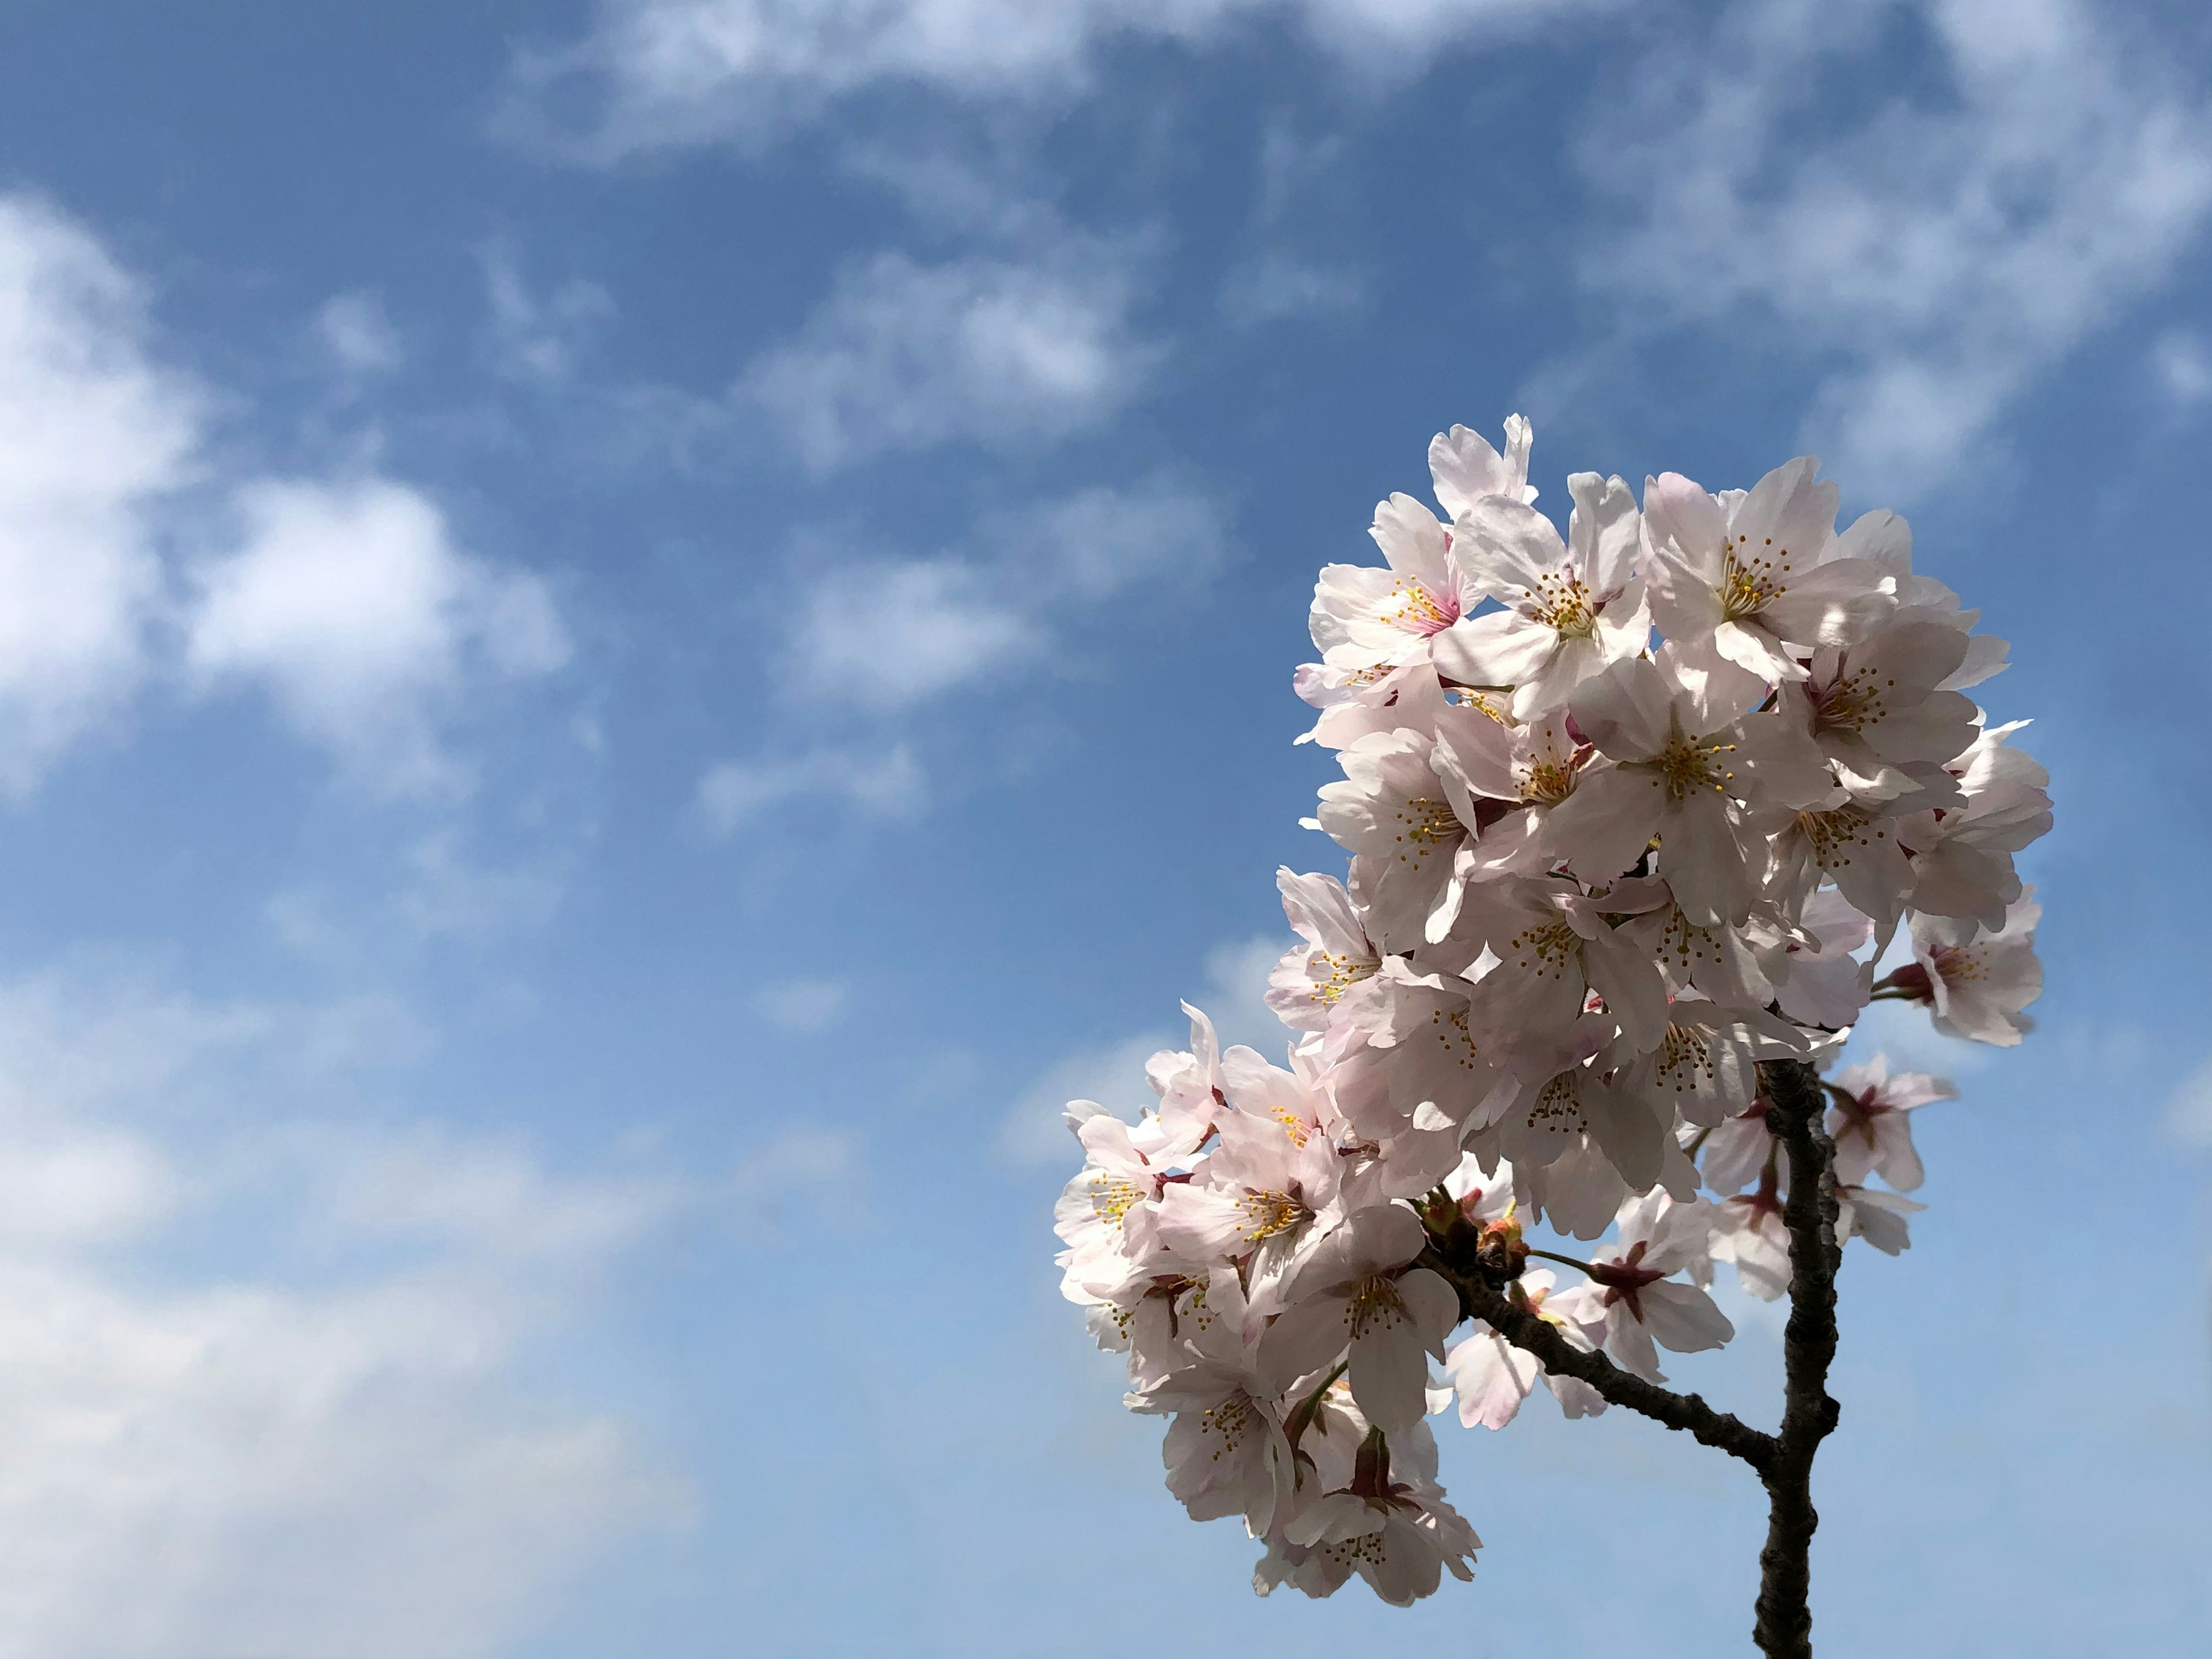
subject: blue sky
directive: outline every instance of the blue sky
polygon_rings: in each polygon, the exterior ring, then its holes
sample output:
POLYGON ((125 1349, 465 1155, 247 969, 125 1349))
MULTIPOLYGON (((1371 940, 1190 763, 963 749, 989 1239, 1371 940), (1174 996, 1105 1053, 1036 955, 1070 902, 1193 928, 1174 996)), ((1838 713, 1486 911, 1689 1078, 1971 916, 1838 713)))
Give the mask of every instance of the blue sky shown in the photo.
MULTIPOLYGON (((1055 1293, 1048 1208, 1073 1159, 1053 1116, 1070 1092, 1132 1104, 1185 995, 1257 1041, 1256 981, 1284 935, 1273 872, 1341 863, 1297 822, 1328 774, 1288 689, 1316 566, 1362 557, 1374 500, 1421 483, 1430 433, 1529 413, 1547 501, 1575 469, 1741 484, 1801 449, 1823 455, 1853 511, 1893 505, 2018 665, 1984 694, 2051 769, 2058 829, 2024 860, 2045 901, 2042 1029, 2018 1051, 1965 1054, 1900 1020, 1856 1039, 1954 1073, 1965 1098, 1921 1115, 1929 1203, 1909 1255, 1846 1265, 1842 1431, 1822 1462, 1816 1605, 1825 1652, 2194 1653, 2212 1619, 2198 1545, 2212 1458, 2212 1046, 2192 903, 2208 848, 2203 469, 2212 418, 2212 31, 2197 9, 2059 0, 1628 6, 1588 0, 604 0, 600 4, 125 9, 30 0, 0 22, 0 1626, 3 1656, 1032 1656, 1450 1643, 1467 1655, 1731 1652, 1744 1639, 1760 1516, 1746 1482, 1647 1424, 1534 1413, 1499 1437, 1443 1429, 1446 1484, 1487 1540, 1477 1579, 1414 1610, 1253 1598, 1238 1528, 1192 1526, 1159 1486, 1156 1438, 1055 1293)), ((1775 1399, 1778 1332, 1739 1297, 1740 1342, 1676 1375, 1755 1416, 1775 1399)))

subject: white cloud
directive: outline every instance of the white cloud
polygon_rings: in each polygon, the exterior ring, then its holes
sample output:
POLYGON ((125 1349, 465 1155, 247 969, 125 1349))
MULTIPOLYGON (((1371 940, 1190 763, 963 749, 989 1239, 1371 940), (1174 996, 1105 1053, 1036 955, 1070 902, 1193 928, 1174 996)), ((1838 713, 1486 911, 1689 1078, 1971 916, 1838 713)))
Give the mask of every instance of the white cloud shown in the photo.
POLYGON ((1354 276, 1299 262, 1279 252, 1262 253, 1233 269, 1224 280, 1218 303, 1223 318, 1235 328, 1254 328, 1275 322, 1338 314, 1358 307, 1363 299, 1362 286, 1354 276))
POLYGON ((1042 606, 1107 599, 1139 585, 1202 580, 1212 576, 1225 557, 1227 538, 1223 511, 1214 501, 1163 476, 1123 488, 1097 486, 983 520, 976 537, 1002 586, 1042 606))
POLYGON ((768 988, 758 994, 756 1005, 771 1022, 784 1030, 794 1032, 811 1032, 824 1030, 836 1022, 844 1011, 850 987, 840 980, 798 979, 768 988))
POLYGON ((439 742, 439 723, 481 681, 544 674, 567 661, 569 642, 545 586, 534 576, 479 561, 455 547, 442 513, 417 489, 375 477, 349 482, 259 482, 243 488, 236 500, 246 529, 242 547, 196 572, 199 592, 189 621, 188 665, 204 684, 247 683, 265 687, 286 720, 301 735, 332 750, 360 782, 390 795, 424 794, 456 788, 465 775, 439 742))
POLYGON ((0 195, 0 789, 27 792, 61 749, 122 704, 148 668, 144 623, 162 582, 150 513, 155 498, 181 483, 198 427, 195 393, 149 356, 143 292, 82 228, 34 198, 0 195))
MULTIPOLYGON (((1074 1053, 1054 1065, 1022 1093, 1001 1120, 997 1142, 1001 1156, 1016 1164, 1079 1162, 1079 1153, 1063 1121, 1064 1106, 1073 1099, 1092 1100, 1129 1121, 1156 1103, 1144 1073, 1146 1062, 1155 1052, 1186 1048, 1188 1026, 1162 1027, 1074 1053)), ((1217 945, 1205 958, 1206 992, 1190 1000, 1212 1021, 1223 1046, 1247 1043, 1279 1065, 1291 1035, 1264 1002, 1267 975, 1287 945, 1287 937, 1261 936, 1217 945)))
POLYGON ((2201 333, 2191 330, 2173 330, 2163 334, 2154 344, 2150 356, 2151 367, 2161 387, 2173 404, 2187 409, 2212 398, 2212 354, 2201 333))
POLYGON ((611 295, 599 285, 580 278, 568 279, 542 296, 528 285, 513 249, 495 244, 483 252, 492 368, 505 378, 526 382, 552 383, 566 380, 617 310, 611 295))
POLYGON ((386 372, 397 367, 404 357, 400 339, 376 293, 355 289, 332 296, 316 313, 316 331, 322 343, 341 369, 353 374, 363 375, 386 372))
POLYGON ((1211 576, 1225 555, 1224 515, 1211 500, 1162 477, 1124 489, 1099 487, 988 515, 975 526, 972 551, 927 558, 832 564, 808 577, 787 646, 786 684, 811 698, 890 712, 959 685, 1004 678, 1046 657, 1054 646, 1057 619, 1139 586, 1193 583, 1211 576))
POLYGON ((1013 448, 1057 440, 1113 414, 1133 392, 1155 355, 1127 329, 1128 281, 1121 264, 1103 249, 1042 264, 978 257, 927 266, 893 252, 842 271, 828 296, 790 343, 769 352, 749 368, 739 390, 764 410, 810 468, 821 472, 874 453, 965 441, 1013 448))
POLYGON ((890 710, 973 678, 998 672, 1035 654, 1042 643, 1037 630, 1023 610, 994 595, 985 573, 953 559, 853 565, 819 578, 805 596, 789 647, 797 685, 812 694, 890 710))
MULTIPOLYGON (((575 1318, 581 1285, 672 1210, 682 1190, 670 1181, 578 1179, 551 1175, 521 1146, 418 1130, 249 1122, 238 1108, 257 1066, 310 1065, 294 1034, 301 1010, 219 1007, 76 979, 36 978, 0 986, 0 1131, 14 1151, 0 1200, 0 1528, 12 1541, 0 1565, 0 1659, 149 1659, 183 1652, 489 1659, 547 1619, 564 1583, 623 1534, 683 1517, 689 1496, 642 1459, 631 1431, 614 1418, 559 1405, 519 1376, 521 1345, 575 1318), (165 1229, 182 1216, 254 1267, 197 1271, 165 1229), (189 1116, 198 1150, 170 1143, 189 1116)), ((341 1080, 320 1069, 310 1079, 326 1095, 341 1080)))
MULTIPOLYGON (((1444 46, 1523 33, 1543 21, 1599 8, 1603 0, 601 0, 596 30, 579 48, 526 58, 518 67, 522 104, 581 88, 599 111, 597 127, 573 147, 600 161, 635 150, 730 137, 761 141, 834 100, 880 85, 925 85, 952 95, 1038 101, 1079 96, 1089 85, 1097 50, 1116 39, 1168 40, 1199 48, 1229 38, 1240 25, 1259 33, 1295 19, 1312 42, 1370 75, 1403 74, 1444 46)), ((544 125, 516 110, 509 117, 519 129, 544 125)))
POLYGON ((2208 1058, 2183 1081, 2167 1104, 2165 1121, 2171 1133, 2185 1145, 2199 1147, 2212 1147, 2212 1058, 2208 1058))
POLYGON ((1595 283, 1657 313, 1644 322, 1722 325, 1750 315, 1771 319, 1813 358, 1838 362, 1820 386, 1803 434, 1854 485, 1909 497, 1952 472, 2014 398, 2131 300, 2166 282, 2197 241, 2212 207, 2212 124, 2201 97, 2118 18, 2081 0, 1741 0, 1711 27, 1635 63, 1636 96, 1613 101, 1584 146, 1585 165, 1645 216, 1626 229, 1602 213, 1589 264, 1595 283), (1924 86, 1899 82, 1874 55, 1901 18, 1925 33, 1924 86))
POLYGON ((752 823, 762 813, 795 799, 827 795, 875 817, 892 818, 913 816, 927 805, 927 786, 922 770, 906 745, 899 744, 878 750, 858 751, 820 748, 795 759, 718 763, 706 770, 697 787, 694 810, 702 828, 711 836, 726 838, 752 823))

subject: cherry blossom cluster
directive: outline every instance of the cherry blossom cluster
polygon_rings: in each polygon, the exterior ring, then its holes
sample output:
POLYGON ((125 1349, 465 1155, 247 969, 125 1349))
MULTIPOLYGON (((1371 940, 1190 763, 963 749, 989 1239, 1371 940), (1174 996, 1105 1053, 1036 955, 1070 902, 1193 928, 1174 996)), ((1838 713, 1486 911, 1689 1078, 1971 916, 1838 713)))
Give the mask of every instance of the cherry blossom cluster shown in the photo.
MULTIPOLYGON (((1283 1066, 1217 1038, 1194 1008, 1190 1050, 1155 1055, 1146 1069, 1158 1105, 1133 1125, 1086 1101, 1067 1109, 1086 1160, 1057 1206, 1065 1289, 1103 1346, 1126 1352, 1133 1410, 1166 1415, 1167 1486, 1198 1520, 1238 1516, 1265 1547, 1254 1583, 1327 1596, 1356 1572, 1384 1600, 1404 1605, 1470 1571, 1479 1539, 1438 1486, 1431 1413, 1499 1430, 1540 1382, 1571 1418, 1605 1410, 1601 1394, 1521 1348, 1466 1310, 1437 1253, 1443 1239, 1474 1239, 1506 1274, 1510 1304, 1632 1374, 1659 1382, 1658 1352, 1714 1349, 1734 1334, 1709 1291, 1717 1262, 1765 1299, 1789 1290, 1788 1151, 1763 1121, 1762 1061, 1809 1060, 1826 1070, 1870 999, 1925 1004, 1939 1031, 2002 1046, 2019 1042, 2042 975, 2032 945, 2039 912, 2014 855, 2051 825, 2046 775, 1965 693, 2003 667, 2006 650, 1942 583, 1913 572, 1906 521, 1881 510, 1837 530, 1838 489, 1801 457, 1743 489, 1713 492, 1675 473, 1645 481, 1641 507, 1622 478, 1572 474, 1565 534, 1533 505, 1528 422, 1513 417, 1502 453, 1465 427, 1435 438, 1429 456, 1437 511, 1402 493, 1377 506, 1371 532, 1384 563, 1325 567, 1310 614, 1318 660, 1294 681, 1343 769, 1310 820, 1351 854, 1348 878, 1279 872, 1296 946, 1274 969, 1267 1000, 1294 1035, 1283 1066), (1573 1255, 1528 1242, 1537 1224, 1582 1242, 1573 1255), (1877 980, 1877 966, 1904 929, 1911 960, 1877 980)), ((1879 1059, 1826 1077, 1839 1237, 1901 1251, 1922 1175, 1910 1114, 1954 1091, 1879 1059)))

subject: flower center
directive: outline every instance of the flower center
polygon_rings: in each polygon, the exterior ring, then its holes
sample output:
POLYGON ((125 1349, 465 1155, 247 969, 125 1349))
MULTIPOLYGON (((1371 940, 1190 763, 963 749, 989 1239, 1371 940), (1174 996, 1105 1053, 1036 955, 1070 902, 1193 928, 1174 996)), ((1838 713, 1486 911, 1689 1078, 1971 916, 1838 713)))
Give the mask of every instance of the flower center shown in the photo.
POLYGON ((1285 1193, 1258 1190, 1247 1192, 1237 1203, 1240 1215, 1239 1233, 1248 1243, 1255 1243, 1291 1231, 1304 1224, 1314 1213, 1298 1198, 1285 1193))
POLYGON ((1346 1316, 1352 1339, 1358 1340, 1377 1331, 1387 1331, 1410 1322, 1395 1280, 1372 1275, 1362 1282, 1347 1303, 1346 1316))
POLYGON ((1733 622, 1757 613, 1786 592, 1791 562, 1788 550, 1774 550, 1770 537, 1758 552, 1747 551, 1748 537, 1733 537, 1723 539, 1723 570, 1719 592, 1725 621, 1733 622))
POLYGON ((1587 1131, 1587 1118, 1579 1098, 1577 1073, 1569 1072, 1557 1074, 1540 1091, 1528 1115, 1526 1127, 1532 1130, 1554 1129, 1565 1134, 1587 1131))
POLYGON ((1431 1035, 1453 1062, 1467 1072, 1476 1069, 1478 1049, 1468 1030, 1468 1009, 1463 1007, 1448 1015, 1440 1008, 1431 1011, 1431 1035))
POLYGON ((1459 619, 1459 606, 1456 594, 1431 595, 1421 582, 1400 576, 1394 583, 1390 596, 1384 601, 1380 620, 1407 633, 1426 636, 1443 631, 1459 619))
POLYGON ((1589 589, 1571 569, 1546 573, 1540 577, 1522 612, 1531 620, 1551 628, 1565 636, 1588 638, 1594 633, 1597 610, 1589 589))
POLYGON ((1091 1199, 1097 1218, 1109 1228, 1122 1227, 1127 1212, 1145 1197, 1145 1192, 1135 1184, 1120 1177, 1110 1177, 1092 1187, 1091 1199))
POLYGON ((1977 946, 1939 947, 1933 953, 1934 973, 1948 986, 1979 980, 1986 976, 1985 954, 1977 946))
POLYGON ((1508 951, 1516 953, 1516 965, 1525 971, 1563 980, 1570 966, 1577 963, 1583 940, 1565 921, 1554 921, 1528 927, 1508 941, 1508 951))
POLYGON ((1676 731, 1662 753, 1649 763, 1671 798, 1677 802, 1706 788, 1725 794, 1725 786, 1733 781, 1734 773, 1723 757, 1735 752, 1735 744, 1707 738, 1691 738, 1676 731))
POLYGON ((1406 848, 1399 854, 1400 860, 1422 864, 1433 851, 1456 847, 1465 833, 1449 801, 1424 797, 1409 799, 1395 815, 1402 827, 1395 839, 1406 848))
POLYGON ((1200 1413, 1200 1434, 1218 1436, 1222 1443, 1212 1452, 1211 1461, 1218 1462, 1224 1454, 1233 1455, 1256 1425, 1257 1413, 1249 1396, 1240 1392, 1200 1413))
POLYGON ((1670 1087, 1679 1093, 1686 1092, 1697 1087, 1700 1076, 1711 1079, 1710 1037, 1699 1029, 1670 1024, 1658 1049, 1655 1080, 1660 1087, 1670 1087))
POLYGON ((1842 732, 1856 735, 1866 726, 1881 722, 1887 716, 1886 693, 1897 684, 1893 678, 1879 678, 1872 670, 1861 668, 1841 673, 1833 684, 1817 693, 1814 699, 1814 722, 1817 730, 1842 732))
POLYGON ((1333 1006, 1352 986, 1372 976, 1379 969, 1379 961, 1373 958, 1356 958, 1348 954, 1339 954, 1323 951, 1316 953, 1320 961, 1328 966, 1330 972, 1328 979, 1316 981, 1310 999, 1326 1006, 1333 1006))
POLYGON ((1796 817, 1796 828, 1810 846, 1817 862, 1826 870, 1846 868, 1852 861, 1854 848, 1867 848, 1887 837, 1887 830, 1875 825, 1871 815, 1856 805, 1849 805, 1826 811, 1801 811, 1796 817))

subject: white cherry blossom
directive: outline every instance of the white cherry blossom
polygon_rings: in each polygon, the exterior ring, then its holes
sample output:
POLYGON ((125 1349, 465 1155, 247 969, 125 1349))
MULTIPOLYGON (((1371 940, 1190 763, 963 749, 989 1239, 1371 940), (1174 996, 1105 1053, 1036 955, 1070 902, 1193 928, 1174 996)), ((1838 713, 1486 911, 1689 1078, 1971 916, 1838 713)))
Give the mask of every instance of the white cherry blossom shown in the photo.
MULTIPOLYGON (((2002 668, 2006 650, 1943 584, 1913 570, 1910 526, 1879 510, 1833 533, 1836 491, 1802 458, 1744 490, 1710 492, 1672 473, 1648 482, 1641 515, 1621 481, 1576 473, 1565 537, 1529 508, 1528 422, 1513 417, 1502 450, 1457 426, 1430 447, 1437 513, 1404 494, 1382 503, 1371 527, 1385 565, 1324 569, 1310 618, 1322 657, 1294 681, 1343 769, 1310 820, 1351 854, 1346 878, 1278 872, 1285 915, 1300 941, 1275 964, 1266 995, 1290 1040, 1282 1066, 1220 1042, 1209 1018, 1189 1006, 1190 1046, 1146 1063, 1157 1108, 1127 1123, 1086 1101, 1069 1107, 1085 1164, 1054 1208, 1063 1292, 1127 1371, 1131 1408, 1170 1418, 1163 1455, 1170 1491, 1196 1519, 1238 1517, 1265 1547, 1253 1584, 1327 1596, 1358 1577, 1383 1600, 1405 1605, 1471 1571, 1476 1534, 1443 1495, 1427 1416, 1456 1403, 1462 1425, 1504 1428, 1540 1379, 1573 1419, 1618 1405, 1669 1419, 1626 1376, 1662 1386, 1658 1354, 1717 1347, 1733 1330, 1706 1291, 1723 1261, 1752 1294, 1819 1312, 1792 1282, 1790 1194, 1816 1071, 1831 1066, 1870 997, 1926 1006, 1937 1031, 2009 1046, 2032 1027, 2039 909, 2014 858, 2051 823, 2047 774, 1960 693, 2002 668), (1913 957, 1875 981, 1899 927, 1909 927, 1913 957), (1585 1376, 1549 1376, 1514 1333, 1585 1376), (1563 1288, 1544 1257, 1587 1273, 1563 1288)), ((1901 1252, 1924 1176, 1909 1114, 1953 1090, 1882 1059, 1834 1072, 1821 1112, 1833 1146, 1802 1178, 1834 1182, 1837 1236, 1901 1252)))
POLYGON ((1753 806, 1802 807, 1820 802, 1833 789, 1833 781, 1816 752, 1776 714, 1750 714, 1765 688, 1732 664, 1689 654, 1671 639, 1656 662, 1636 658, 1615 663, 1582 688, 1572 703, 1573 719, 1610 764, 1591 769, 1552 816, 1548 830, 1554 847, 1583 879, 1601 884, 1632 866, 1655 835, 1660 842, 1660 868, 1684 914, 1702 925, 1738 924, 1747 916, 1767 861, 1766 842, 1750 811, 1753 806))
POLYGON ((1750 491, 1715 495, 1677 473, 1646 480, 1644 526, 1651 554, 1644 568, 1652 590, 1653 619, 1668 641, 1692 648, 1710 644, 1718 654, 1766 681, 1787 682, 1806 677, 1801 657, 1824 645, 1842 645, 1863 635, 1895 606, 1893 580, 1868 559, 1839 556, 1833 529, 1838 493, 1833 482, 1817 480, 1818 461, 1802 456, 1768 473, 1750 491))
POLYGON ((1454 558, 1470 587, 1501 602, 1503 609, 1461 617, 1432 641, 1431 658, 1442 677, 1468 685, 1511 689, 1511 713, 1521 721, 1564 704, 1579 684, 1611 662, 1640 653, 1649 639, 1650 618, 1635 564, 1640 536, 1633 495, 1624 480, 1578 472, 1568 480, 1574 503, 1565 542, 1550 520, 1531 507, 1498 495, 1475 502, 1456 520, 1454 558))
POLYGON ((1711 1215, 1701 1200, 1679 1204, 1662 1192, 1630 1199, 1619 1218, 1620 1242, 1592 1254, 1593 1285, 1581 1288, 1577 1310, 1594 1302, 1601 1316, 1606 1348, 1625 1367, 1656 1381, 1661 1380, 1655 1344, 1680 1353, 1723 1346, 1734 1334, 1733 1327, 1704 1289, 1673 1279, 1674 1273, 1709 1273, 1711 1215))
POLYGON ((1425 1246, 1425 1234, 1411 1209, 1387 1203, 1358 1211, 1322 1241, 1306 1258, 1285 1292, 1289 1305, 1267 1332, 1259 1349, 1263 1372, 1285 1384, 1330 1364, 1348 1350, 1348 1378, 1353 1398, 1370 1421, 1388 1432, 1410 1427, 1426 1413, 1426 1357, 1443 1358, 1443 1338, 1456 1317, 1456 1296, 1437 1273, 1410 1266, 1425 1246))
POLYGON ((1978 923, 1938 915, 1916 915, 1911 928, 1917 983, 1933 1006, 1933 1026, 1945 1034, 2002 1047, 2016 1046, 2033 1024, 2021 1011, 2042 994, 2042 966, 2033 950, 2033 933, 2041 913, 2030 886, 2007 908, 2002 932, 1985 932, 1978 923))
POLYGON ((1921 1186, 1925 1173, 1911 1138, 1908 1113, 1933 1102, 1957 1098, 1957 1089, 1945 1079, 1914 1071, 1890 1073, 1887 1055, 1878 1054, 1869 1063, 1841 1069, 1830 1079, 1838 1097, 1827 1117, 1827 1128, 1836 1151, 1835 1166, 1838 1182, 1860 1186, 1874 1173, 1898 1192, 1909 1193, 1921 1186))

